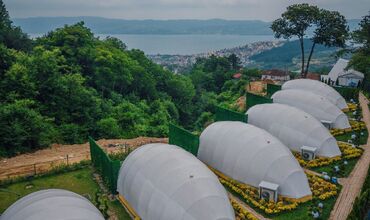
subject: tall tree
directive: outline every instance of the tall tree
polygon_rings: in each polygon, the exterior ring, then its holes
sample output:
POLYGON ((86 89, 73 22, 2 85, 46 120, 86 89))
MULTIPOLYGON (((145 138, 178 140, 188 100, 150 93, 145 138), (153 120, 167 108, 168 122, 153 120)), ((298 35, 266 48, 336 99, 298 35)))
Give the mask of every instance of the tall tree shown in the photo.
POLYGON ((304 41, 306 35, 307 29, 313 25, 317 19, 319 12, 320 11, 318 7, 309 5, 310 4, 295 4, 287 7, 287 11, 282 14, 282 17, 276 20, 272 23, 271 28, 275 34, 275 38, 281 38, 289 39, 293 37, 298 37, 300 43, 301 53, 301 74, 303 78, 305 75, 304 64, 305 64, 304 41))
POLYGON ((321 44, 327 47, 345 47, 346 40, 348 39, 349 33, 349 29, 345 17, 336 11, 330 11, 321 9, 317 20, 315 24, 316 28, 313 35, 312 39, 312 45, 308 59, 305 71, 305 76, 307 75, 309 68, 310 63, 314 49, 317 44, 321 44))
POLYGON ((20 50, 26 50, 26 51, 30 50, 32 45, 32 41, 28 38, 27 34, 23 33, 21 29, 12 25, 12 21, 11 21, 7 10, 6 9, 5 5, 2 0, 0 0, 0 43, 2 43, 8 47, 13 49, 20 50))
POLYGON ((288 7, 286 11, 281 15, 283 16, 272 23, 271 28, 275 34, 275 37, 280 38, 289 39, 295 37, 299 39, 301 51, 301 75, 304 79, 307 74, 314 49, 316 44, 322 44, 326 46, 333 46, 344 47, 348 34, 348 29, 345 18, 337 12, 320 9, 316 6, 310 5, 305 3, 303 4, 295 4, 288 7), (311 39, 312 45, 308 59, 306 64, 305 56, 304 39, 308 36, 307 33, 310 27, 316 28, 311 39))
POLYGON ((357 47, 350 61, 349 66, 355 69, 364 73, 365 77, 363 85, 363 88, 370 92, 370 10, 368 14, 368 15, 364 16, 360 23, 359 24, 359 29, 358 29, 352 33, 352 39, 355 43, 360 45, 361 46, 357 47))

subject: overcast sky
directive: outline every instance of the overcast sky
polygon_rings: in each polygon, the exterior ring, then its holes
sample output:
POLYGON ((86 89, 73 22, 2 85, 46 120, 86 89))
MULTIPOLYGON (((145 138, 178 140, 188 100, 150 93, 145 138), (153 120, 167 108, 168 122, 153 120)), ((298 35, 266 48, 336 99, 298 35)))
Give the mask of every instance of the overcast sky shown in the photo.
POLYGON ((96 16, 112 18, 133 19, 208 19, 212 18, 260 20, 271 21, 279 17, 288 5, 295 3, 300 3, 307 2, 317 5, 322 8, 339 11, 348 18, 359 18, 367 13, 370 9, 370 0, 313 0, 309 1, 291 0, 4 0, 11 17, 16 18, 46 16, 96 16))

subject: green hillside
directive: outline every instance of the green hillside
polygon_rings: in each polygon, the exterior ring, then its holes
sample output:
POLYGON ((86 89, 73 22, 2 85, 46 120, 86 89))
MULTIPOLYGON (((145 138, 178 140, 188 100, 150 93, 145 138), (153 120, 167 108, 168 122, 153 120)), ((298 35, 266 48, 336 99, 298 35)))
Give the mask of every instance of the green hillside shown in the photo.
POLYGON ((44 36, 35 40, 28 39, 21 29, 13 25, 4 7, 0 11, 6 19, 1 21, 0 28, 0 156, 11 156, 49 146, 53 143, 81 143, 87 140, 88 135, 98 138, 131 138, 141 136, 163 137, 168 135, 168 125, 171 121, 190 129, 202 128, 203 124, 210 120, 216 103, 233 102, 246 82, 234 85, 230 77, 239 68, 237 60, 220 57, 197 61, 197 68, 188 76, 176 75, 149 60, 142 51, 127 49, 125 44, 116 38, 98 39, 82 22, 53 30, 44 36))
MULTIPOLYGON (((293 41, 288 41, 280 47, 273 48, 252 56, 250 58, 254 63, 250 66, 257 67, 264 69, 278 68, 283 69, 287 68, 293 70, 299 69, 301 56, 301 51, 298 39, 293 41)), ((329 48, 322 45, 316 45, 312 60, 311 72, 326 66, 330 66, 334 64, 336 60, 335 56, 335 52, 338 51, 338 48, 329 48)), ((305 47, 305 51, 306 57, 308 57, 312 44, 312 42, 307 38, 304 43, 305 47)))

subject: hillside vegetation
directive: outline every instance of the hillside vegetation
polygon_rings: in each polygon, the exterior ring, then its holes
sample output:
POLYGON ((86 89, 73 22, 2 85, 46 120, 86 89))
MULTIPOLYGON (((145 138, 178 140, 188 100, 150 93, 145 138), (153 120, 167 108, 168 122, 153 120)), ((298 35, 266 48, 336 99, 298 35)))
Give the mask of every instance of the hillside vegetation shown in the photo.
POLYGON ((215 103, 232 101, 231 96, 238 96, 238 93, 221 93, 225 90, 240 90, 234 86, 245 86, 231 82, 231 75, 235 72, 237 60, 217 57, 198 61, 193 73, 188 76, 175 75, 149 60, 141 50, 127 50, 125 44, 116 38, 98 39, 82 22, 57 29, 36 40, 31 40, 17 27, 13 27, 3 3, 0 12, 5 19, 1 21, 0 56, 0 156, 9 156, 45 147, 53 143, 80 143, 87 140, 88 135, 98 138, 130 138, 140 136, 162 137, 167 135, 169 122, 178 123, 189 129, 195 129, 202 126, 204 122, 210 119, 215 103))
MULTIPOLYGON (((288 68, 293 70, 299 68, 301 54, 298 40, 294 40, 292 41, 288 41, 281 46, 273 48, 269 50, 264 51, 258 54, 251 56, 250 60, 254 62, 249 66, 265 69, 277 68, 283 69, 288 68)), ((324 67, 330 66, 334 64, 336 61, 335 53, 340 49, 333 47, 326 47, 322 45, 317 45, 313 58, 313 62, 311 68, 312 71, 316 71, 324 67)), ((306 45, 305 50, 306 57, 309 55, 310 49, 312 45, 312 41, 308 39, 304 39, 304 44, 306 45)))

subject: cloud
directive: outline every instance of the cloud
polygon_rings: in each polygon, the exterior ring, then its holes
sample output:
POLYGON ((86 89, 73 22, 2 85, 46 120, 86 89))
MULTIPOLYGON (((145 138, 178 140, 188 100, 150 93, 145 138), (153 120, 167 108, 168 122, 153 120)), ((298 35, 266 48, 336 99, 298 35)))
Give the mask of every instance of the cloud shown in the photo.
MULTIPOLYGON (((270 21, 279 17, 288 5, 296 3, 301 3, 306 2, 301 0, 4 0, 5 3, 12 17, 60 16, 98 16, 115 18, 138 19, 181 19, 185 18, 200 19, 216 18, 235 19, 244 19, 265 20, 270 21)), ((370 6, 370 0, 311 0, 310 3, 327 9, 339 11, 348 18, 359 18, 368 13, 370 6)))

